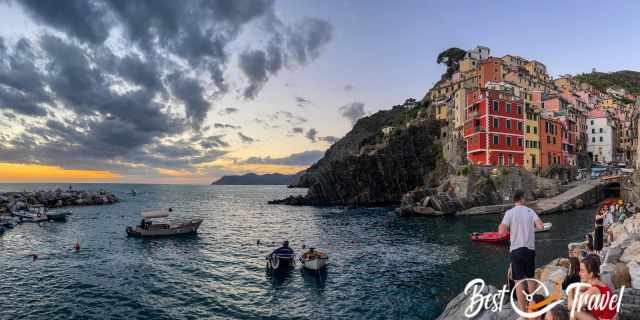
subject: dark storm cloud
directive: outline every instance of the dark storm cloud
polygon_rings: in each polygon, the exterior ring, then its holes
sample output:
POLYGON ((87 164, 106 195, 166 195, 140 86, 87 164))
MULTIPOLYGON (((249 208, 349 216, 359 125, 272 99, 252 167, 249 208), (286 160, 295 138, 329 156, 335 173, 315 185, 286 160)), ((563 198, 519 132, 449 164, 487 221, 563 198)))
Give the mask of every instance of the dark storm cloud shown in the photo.
MULTIPOLYGON (((174 168, 187 167, 216 159, 226 152, 215 149, 230 147, 222 135, 202 136, 210 127, 237 129, 241 127, 222 123, 205 125, 204 121, 215 102, 230 90, 232 83, 226 80, 229 61, 239 61, 241 73, 248 79, 247 84, 240 84, 246 98, 255 98, 270 78, 284 68, 302 66, 316 58, 331 38, 331 26, 322 20, 305 19, 294 25, 286 25, 277 18, 272 0, 194 0, 185 2, 170 0, 81 0, 49 1, 15 0, 34 21, 48 28, 33 40, 6 41, 0 37, 0 107, 6 118, 25 127, 24 132, 7 135, 3 133, 0 158, 7 161, 61 165, 65 167, 120 170, 129 173, 142 165, 174 168), (260 36, 268 41, 259 43, 244 52, 229 52, 229 46, 246 26, 257 20, 270 27, 261 29, 260 36)), ((276 116, 293 125, 308 121, 304 118, 282 111, 276 116)), ((258 139, 237 133, 243 143, 253 143, 258 139)), ((237 108, 225 108, 219 114, 237 113, 237 108)))
POLYGON ((238 132, 238 136, 239 136, 243 144, 244 143, 248 143, 248 144, 252 143, 256 141, 254 138, 247 136, 240 132, 238 132))
POLYGON ((364 103, 358 102, 354 102, 343 106, 339 108, 340 115, 343 117, 348 119, 353 125, 355 122, 366 114, 364 110, 364 103))
POLYGON ((107 11, 104 4, 99 1, 82 0, 49 1, 35 0, 17 0, 35 20, 36 21, 50 26, 79 39, 92 43, 101 43, 105 41, 108 36, 111 26, 107 16, 107 11))
POLYGON ((185 104, 186 117, 191 120, 194 129, 199 130, 208 112, 210 104, 204 97, 204 90, 200 83, 196 79, 183 77, 177 74, 174 74, 169 77, 172 93, 185 104))
POLYGON ((294 153, 286 157, 278 158, 264 157, 252 157, 240 162, 246 164, 266 164, 285 165, 306 166, 311 165, 316 162, 323 157, 325 151, 315 150, 309 150, 302 152, 298 153, 294 153))

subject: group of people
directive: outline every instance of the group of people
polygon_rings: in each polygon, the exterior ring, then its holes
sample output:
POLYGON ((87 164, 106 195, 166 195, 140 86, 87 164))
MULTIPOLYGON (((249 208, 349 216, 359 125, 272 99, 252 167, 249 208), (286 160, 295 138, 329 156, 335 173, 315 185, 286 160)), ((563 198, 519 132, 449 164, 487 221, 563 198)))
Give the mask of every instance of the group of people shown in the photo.
MULTIPOLYGON (((582 287, 577 296, 579 301, 588 300, 592 297, 602 296, 604 307, 579 306, 575 300, 575 292, 569 292, 567 305, 559 304, 538 318, 540 319, 549 320, 569 320, 569 310, 576 309, 575 319, 581 320, 586 319, 602 320, 615 318, 616 308, 608 303, 613 291, 600 280, 600 257, 598 253, 602 248, 602 243, 596 243, 598 226, 603 228, 601 235, 604 235, 605 220, 609 221, 609 225, 614 221, 618 221, 626 213, 620 209, 623 203, 617 203, 614 209, 603 210, 596 215, 596 234, 592 243, 592 251, 580 260, 576 257, 569 258, 570 268, 569 273, 561 285, 564 290, 572 283, 580 282, 589 285, 582 287), (614 210, 618 210, 617 218, 614 210)), ((535 229, 543 229, 544 224, 535 211, 525 205, 524 191, 517 190, 512 198, 516 206, 506 212, 499 226, 499 234, 504 235, 510 232, 510 256, 511 264, 510 269, 511 279, 522 286, 515 289, 519 310, 537 311, 531 309, 545 299, 550 302, 548 297, 533 294, 539 291, 536 281, 521 281, 534 278, 535 268, 535 229)))
POLYGON ((623 222, 628 216, 633 214, 629 203, 625 204, 623 200, 618 200, 618 201, 602 205, 600 209, 596 213, 593 235, 589 234, 586 236, 588 245, 592 244, 588 247, 596 253, 600 252, 606 242, 611 242, 613 235, 609 227, 615 222, 623 222))

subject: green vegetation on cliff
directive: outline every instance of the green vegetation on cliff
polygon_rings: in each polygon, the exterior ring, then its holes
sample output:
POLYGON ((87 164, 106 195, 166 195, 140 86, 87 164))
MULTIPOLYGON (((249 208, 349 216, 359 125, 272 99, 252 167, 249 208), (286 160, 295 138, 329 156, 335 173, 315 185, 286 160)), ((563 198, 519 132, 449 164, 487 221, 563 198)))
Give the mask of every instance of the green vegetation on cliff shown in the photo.
POLYGON ((603 91, 610 87, 620 87, 625 89, 636 95, 640 95, 640 72, 627 70, 608 73, 598 72, 586 73, 575 76, 578 81, 588 83, 600 90, 603 91))

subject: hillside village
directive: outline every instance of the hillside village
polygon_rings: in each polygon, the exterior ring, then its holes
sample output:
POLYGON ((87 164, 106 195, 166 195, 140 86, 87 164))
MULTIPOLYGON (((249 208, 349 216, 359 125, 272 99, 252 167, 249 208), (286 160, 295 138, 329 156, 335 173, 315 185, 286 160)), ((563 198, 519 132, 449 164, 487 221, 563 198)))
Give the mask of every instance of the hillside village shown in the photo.
POLYGON ((576 166, 582 168, 590 167, 591 163, 633 167, 637 159, 638 115, 639 97, 622 88, 612 87, 601 90, 570 75, 565 75, 553 80, 543 63, 511 54, 500 57, 491 56, 491 49, 480 46, 468 51, 453 48, 443 52, 438 60, 447 64, 448 68, 442 78, 427 94, 423 100, 430 100, 436 119, 445 123, 440 135, 447 141, 444 154, 451 163, 463 158, 473 165, 513 166, 535 171, 555 166, 576 166), (466 155, 462 157, 458 154, 449 152, 456 144, 461 145, 466 155))

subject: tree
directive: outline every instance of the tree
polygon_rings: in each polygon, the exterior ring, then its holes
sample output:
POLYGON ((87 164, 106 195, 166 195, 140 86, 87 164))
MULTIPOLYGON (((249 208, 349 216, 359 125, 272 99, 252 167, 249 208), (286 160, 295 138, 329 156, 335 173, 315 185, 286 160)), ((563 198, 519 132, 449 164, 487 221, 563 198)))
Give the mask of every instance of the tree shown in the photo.
POLYGON ((437 64, 445 63, 447 66, 447 75, 450 75, 457 70, 458 64, 461 59, 463 59, 466 54, 466 51, 456 47, 452 47, 440 53, 437 58, 437 64))

